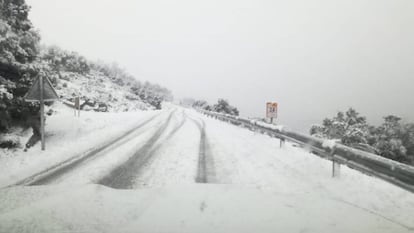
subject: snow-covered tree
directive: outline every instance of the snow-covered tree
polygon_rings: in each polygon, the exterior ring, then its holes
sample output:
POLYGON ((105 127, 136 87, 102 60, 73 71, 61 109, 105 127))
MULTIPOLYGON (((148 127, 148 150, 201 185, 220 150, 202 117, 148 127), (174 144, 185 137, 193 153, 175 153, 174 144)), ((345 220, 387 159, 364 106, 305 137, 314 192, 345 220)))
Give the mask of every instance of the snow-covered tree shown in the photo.
POLYGON ((16 66, 19 64, 25 64, 34 61, 38 53, 38 45, 40 38, 38 33, 33 28, 32 24, 28 18, 30 7, 26 4, 24 0, 0 0, 0 33, 1 37, 0 44, 0 58, 1 63, 16 66))
POLYGON ((217 112, 222 113, 239 116, 239 112, 237 108, 230 105, 227 100, 222 99, 218 99, 218 100, 217 104, 213 105, 212 110, 213 111, 217 112))
POLYGON ((344 144, 348 145, 357 144, 367 144, 368 129, 368 125, 365 117, 360 116, 358 112, 355 109, 351 108, 344 112, 338 112, 336 116, 331 119, 327 118, 323 120, 322 125, 313 125, 310 131, 310 134, 318 137, 332 139, 336 139, 340 140, 344 144))
POLYGON ((358 112, 351 108, 346 113, 338 112, 336 116, 331 119, 328 118, 324 119, 321 125, 313 125, 310 130, 310 134, 317 137, 331 139, 336 139, 346 145, 374 153, 401 162, 412 164, 414 163, 414 124, 401 124, 401 118, 393 115, 391 115, 384 117, 384 123, 378 127, 368 125, 366 121, 365 117, 360 116, 358 112))
POLYGON ((42 49, 41 55, 41 59, 49 64, 50 68, 56 72, 65 71, 78 73, 82 74, 86 74, 90 72, 90 67, 89 63, 86 58, 82 56, 75 52, 70 52, 62 49, 56 46, 51 46, 42 49))
POLYGON ((0 96, 0 114, 2 117, 2 121, 0 129, 6 130, 11 123, 11 119, 20 120, 24 117, 23 113, 26 105, 22 98, 27 91, 30 85, 38 71, 37 67, 33 64, 38 54, 40 36, 34 29, 28 17, 29 7, 24 0, 0 0, 0 89, 2 90, 0 96))
POLYGON ((373 146, 377 148, 382 156, 399 161, 405 161, 407 158, 407 148, 404 146, 402 138, 404 133, 404 129, 400 122, 402 118, 392 115, 384 117, 384 123, 380 126, 376 128, 373 132, 375 140, 373 146))
POLYGON ((198 100, 196 101, 192 104, 193 109, 194 108, 200 108, 205 110, 209 110, 207 111, 211 110, 211 106, 209 105, 207 101, 203 100, 198 100))
POLYGON ((405 148, 406 148, 407 152, 406 151, 407 158, 406 158, 409 163, 414 164, 414 124, 412 123, 408 123, 403 126, 403 129, 401 137, 400 137, 405 148))

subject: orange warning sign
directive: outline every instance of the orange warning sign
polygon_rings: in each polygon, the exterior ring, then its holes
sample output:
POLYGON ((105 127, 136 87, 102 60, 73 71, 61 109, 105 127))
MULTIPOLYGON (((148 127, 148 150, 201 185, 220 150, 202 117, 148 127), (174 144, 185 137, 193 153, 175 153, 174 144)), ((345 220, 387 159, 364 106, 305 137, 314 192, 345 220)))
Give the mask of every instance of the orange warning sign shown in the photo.
POLYGON ((274 102, 267 102, 266 105, 266 117, 269 118, 277 118, 278 103, 274 102))

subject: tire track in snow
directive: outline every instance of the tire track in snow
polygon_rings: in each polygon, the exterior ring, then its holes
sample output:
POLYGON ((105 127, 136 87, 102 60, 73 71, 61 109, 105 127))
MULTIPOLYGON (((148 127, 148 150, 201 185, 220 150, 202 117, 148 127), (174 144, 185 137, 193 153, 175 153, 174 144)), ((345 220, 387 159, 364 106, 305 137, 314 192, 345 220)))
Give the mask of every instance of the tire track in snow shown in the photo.
POLYGON ((162 142, 164 143, 160 144, 159 144, 154 147, 153 148, 149 153, 151 154, 146 161, 145 160, 141 166, 141 170, 137 171, 136 177, 139 177, 141 174, 142 168, 146 167, 150 165, 154 159, 155 156, 157 156, 157 152, 166 145, 165 142, 169 141, 179 130, 180 129, 182 128, 186 121, 186 116, 182 110, 182 117, 178 119, 180 119, 180 123, 173 128, 165 137, 162 142))
POLYGON ((68 159, 46 169, 20 181, 13 185, 42 185, 47 184, 51 182, 65 174, 71 171, 85 162, 90 160, 94 158, 102 152, 106 150, 123 144, 130 140, 127 137, 131 135, 144 126, 162 115, 162 112, 145 120, 137 126, 118 137, 111 141, 88 151, 77 156, 72 157, 68 159))
MULTIPOLYGON (((106 176, 97 181, 97 183, 110 187, 118 189, 129 189, 133 188, 135 183, 136 177, 138 177, 142 169, 151 162, 152 157, 155 155, 157 150, 163 146, 163 143, 157 145, 157 143, 160 143, 159 139, 164 133, 168 127, 175 112, 171 113, 167 120, 140 149, 131 157, 125 162, 113 170, 106 176)), ((177 126, 175 126, 171 132, 169 132, 163 140, 164 142, 168 140, 184 125, 185 121, 184 114, 181 121, 177 126)))
MULTIPOLYGON (((177 134, 187 122, 187 114, 185 114, 183 110, 181 119, 179 117, 180 123, 173 128, 163 140, 163 143, 155 147, 151 152, 153 155, 146 161, 142 164, 142 168, 136 173, 134 188, 147 187, 151 182, 154 177, 156 180, 157 174, 153 171, 160 171, 164 169, 163 167, 157 167, 157 160, 164 159, 166 158, 160 158, 163 156, 167 157, 172 155, 174 156, 178 155, 169 153, 168 155, 162 154, 162 151, 169 150, 172 144, 165 143, 171 141, 173 137, 177 134), (160 153, 161 150, 161 155, 160 153)), ((182 142, 183 141, 179 141, 180 146, 182 142)), ((169 173, 173 176, 176 174, 169 173)))
POLYGON ((214 183, 215 181, 215 172, 214 161, 212 157, 209 153, 209 149, 205 128, 205 122, 201 119, 201 123, 198 121, 190 117, 190 118, 200 130, 200 137, 199 152, 198 165, 197 174, 195 180, 196 183, 214 183))

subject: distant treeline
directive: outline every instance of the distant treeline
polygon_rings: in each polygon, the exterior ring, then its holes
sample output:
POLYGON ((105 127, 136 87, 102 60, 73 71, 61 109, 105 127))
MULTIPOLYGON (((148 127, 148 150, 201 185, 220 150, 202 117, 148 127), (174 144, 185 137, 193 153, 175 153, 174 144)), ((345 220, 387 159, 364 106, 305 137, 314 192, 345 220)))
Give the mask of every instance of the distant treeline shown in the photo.
POLYGON ((366 121, 366 117, 361 116, 355 109, 351 108, 344 112, 339 112, 332 118, 327 118, 323 120, 321 125, 315 125, 311 127, 310 134, 317 137, 336 140, 343 144, 377 154, 390 159, 409 164, 414 164, 414 123, 403 123, 401 118, 397 116, 391 115, 384 117, 384 122, 378 126, 369 125, 366 121))

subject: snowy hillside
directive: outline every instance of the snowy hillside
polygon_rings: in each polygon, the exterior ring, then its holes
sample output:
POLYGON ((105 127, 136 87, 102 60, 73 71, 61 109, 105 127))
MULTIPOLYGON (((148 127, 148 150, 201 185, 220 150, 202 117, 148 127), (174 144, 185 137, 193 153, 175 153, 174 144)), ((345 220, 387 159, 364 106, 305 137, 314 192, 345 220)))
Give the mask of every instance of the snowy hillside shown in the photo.
MULTIPOLYGON (((105 104, 110 112, 128 111, 152 109, 155 107, 147 103, 145 103, 136 95, 131 92, 128 87, 118 85, 114 83, 106 76, 101 72, 97 71, 93 71, 88 74, 84 75, 72 72, 62 72, 61 77, 57 82, 56 90, 62 99, 72 101, 75 96, 81 96, 81 104, 88 100, 93 103, 101 103, 105 104)), ((92 109, 95 107, 90 106, 83 108, 86 110, 92 109)))
POLYGON ((150 109, 159 108, 159 104, 164 100, 171 100, 172 96, 169 90, 158 85, 147 82, 143 83, 116 64, 107 64, 103 62, 96 62, 90 61, 76 52, 65 51, 55 46, 43 47, 40 54, 40 64, 45 75, 49 77, 56 86, 58 93, 64 100, 73 101, 74 97, 79 96, 82 102, 87 102, 86 106, 81 104, 81 109, 88 110, 113 111, 113 112, 150 109), (105 106, 104 110, 97 108, 100 106, 105 106))
POLYGON ((143 110, 160 109, 163 101, 172 100, 172 94, 168 89, 156 84, 145 81, 139 81, 139 77, 134 77, 115 63, 110 64, 100 61, 92 61, 73 51, 67 51, 56 46, 40 46, 40 34, 28 19, 30 8, 24 1, 0 1, 0 148, 7 148, 13 151, 27 142, 19 140, 28 134, 27 129, 31 126, 35 132, 40 132, 34 120, 40 109, 39 104, 26 102, 25 96, 33 84, 40 76, 49 79, 63 102, 73 107, 74 97, 80 97, 81 109, 87 111, 119 112, 143 110))

